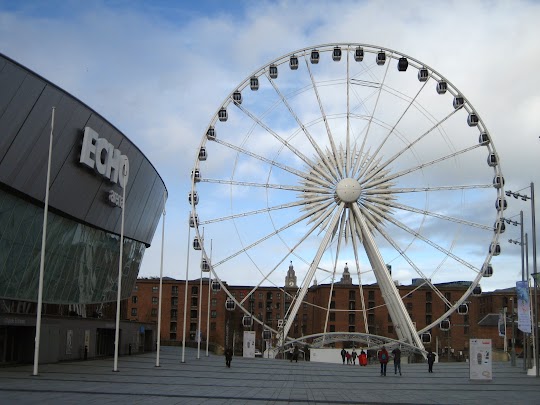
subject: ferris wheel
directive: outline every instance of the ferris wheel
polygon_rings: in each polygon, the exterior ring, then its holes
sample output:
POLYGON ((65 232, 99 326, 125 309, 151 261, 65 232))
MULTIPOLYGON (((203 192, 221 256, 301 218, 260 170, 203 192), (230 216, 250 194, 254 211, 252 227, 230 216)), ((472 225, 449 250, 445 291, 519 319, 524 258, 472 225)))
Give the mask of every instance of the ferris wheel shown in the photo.
MULTIPOLYGON (((377 282, 400 340, 423 349, 422 334, 446 322, 453 311, 462 311, 470 294, 479 290, 481 278, 493 276, 492 257, 500 254, 499 234, 504 231, 504 181, 497 152, 486 126, 469 101, 450 81, 426 64, 400 52, 366 44, 339 43, 303 48, 282 56, 259 68, 234 88, 217 109, 200 141, 192 173, 190 226, 195 229, 194 248, 202 252, 201 266, 243 311, 267 329, 275 331, 283 343, 301 306, 312 305, 303 299, 314 284, 338 284, 346 267, 362 300, 356 311, 361 322, 360 330, 373 334, 367 314, 370 304, 364 287, 377 282), (396 284, 414 280, 416 288, 428 289, 435 300, 444 302, 446 311, 419 328, 412 322, 396 284), (269 323, 248 305, 250 297, 271 285, 294 297, 280 326, 269 323), (436 287, 439 283, 462 281, 467 287, 463 295, 450 300, 436 287), (289 263, 294 263, 297 280, 292 291, 283 284, 289 263), (245 297, 235 297, 226 289, 227 284, 250 286, 245 297)), ((325 329, 330 313, 338 309, 327 301, 325 329)))

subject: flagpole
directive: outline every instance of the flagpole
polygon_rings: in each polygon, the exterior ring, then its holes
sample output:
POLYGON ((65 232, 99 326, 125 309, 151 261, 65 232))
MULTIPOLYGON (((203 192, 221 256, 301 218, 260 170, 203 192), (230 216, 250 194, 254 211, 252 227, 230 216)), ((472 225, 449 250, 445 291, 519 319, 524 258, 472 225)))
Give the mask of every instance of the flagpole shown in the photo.
POLYGON ((210 300, 211 292, 211 274, 212 252, 212 239, 210 242, 210 257, 208 261, 209 268, 208 279, 208 289, 207 310, 207 323, 206 344, 206 357, 210 356, 209 355, 209 342, 210 320, 210 310, 211 298, 210 300))
POLYGON ((181 362, 184 363, 185 361, 185 346, 186 334, 187 310, 188 296, 188 292, 189 280, 188 282, 189 274, 189 267, 190 247, 190 243, 191 227, 188 226, 188 236, 187 245, 186 264, 185 281, 184 302, 183 326, 182 345, 182 351, 181 362))
POLYGON ((164 192, 164 202, 162 224, 162 234, 161 253, 160 272, 159 295, 158 315, 157 338, 157 342, 156 367, 160 367, 159 361, 160 353, 161 324, 162 302, 162 291, 163 269, 164 246, 165 228, 165 222, 166 212, 165 208, 166 198, 166 192, 164 192))
POLYGON ((40 349, 41 317, 42 319, 42 303, 43 293, 44 273, 45 253, 49 199, 50 176, 52 156, 53 136, 55 112, 55 107, 52 107, 51 124, 49 144, 49 149, 47 171, 46 182, 45 201, 42 237, 39 278, 36 324, 35 346, 34 359, 33 375, 38 376, 39 353, 40 349))
POLYGON ((123 253, 124 231, 125 207, 126 200, 125 196, 126 192, 128 172, 127 169, 127 163, 128 162, 124 161, 122 167, 122 173, 123 193, 121 219, 120 251, 119 254, 118 279, 117 294, 116 319, 115 334, 115 342, 114 361, 113 372, 117 372, 118 370, 119 339, 120 305, 121 297, 122 265, 123 267, 123 253))

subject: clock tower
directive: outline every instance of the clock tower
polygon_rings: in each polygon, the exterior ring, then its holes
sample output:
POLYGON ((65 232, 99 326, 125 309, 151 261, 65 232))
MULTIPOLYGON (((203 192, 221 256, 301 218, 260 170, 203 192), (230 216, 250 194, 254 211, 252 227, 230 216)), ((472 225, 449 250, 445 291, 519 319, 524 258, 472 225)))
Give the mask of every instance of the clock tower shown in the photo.
POLYGON ((347 263, 345 265, 344 271, 342 275, 342 277, 340 281, 340 284, 343 284, 352 285, 352 280, 347 263))
POLYGON ((291 260, 287 274, 285 278, 285 287, 292 287, 297 288, 297 279, 291 260))

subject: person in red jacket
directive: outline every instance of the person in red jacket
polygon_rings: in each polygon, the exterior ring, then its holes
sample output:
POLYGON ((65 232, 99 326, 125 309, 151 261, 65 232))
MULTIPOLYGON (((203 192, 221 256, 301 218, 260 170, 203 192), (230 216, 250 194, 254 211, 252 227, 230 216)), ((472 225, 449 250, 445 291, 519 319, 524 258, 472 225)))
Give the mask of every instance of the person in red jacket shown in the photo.
POLYGON ((381 366, 381 376, 386 376, 386 372, 387 364, 389 360, 389 354, 386 349, 383 345, 381 349, 378 353, 378 358, 380 362, 381 366))

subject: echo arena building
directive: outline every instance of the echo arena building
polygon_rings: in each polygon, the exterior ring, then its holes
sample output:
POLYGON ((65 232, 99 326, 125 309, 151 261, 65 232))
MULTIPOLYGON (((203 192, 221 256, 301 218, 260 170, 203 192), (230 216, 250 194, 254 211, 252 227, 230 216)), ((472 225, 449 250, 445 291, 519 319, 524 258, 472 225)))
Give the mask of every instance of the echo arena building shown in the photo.
MULTIPOLYGON (((54 106, 54 122, 44 267, 43 300, 43 317, 40 362, 53 361, 110 354, 114 347, 114 313, 107 317, 107 303, 116 303, 123 197, 125 191, 122 299, 129 297, 135 284, 145 249, 150 245, 164 207, 166 188, 155 168, 138 148, 121 132, 94 110, 53 84, 0 53, 0 363, 33 361, 41 250, 52 112, 54 106)), ((120 353, 152 349, 157 337, 154 325, 126 322, 121 323, 120 353)))

